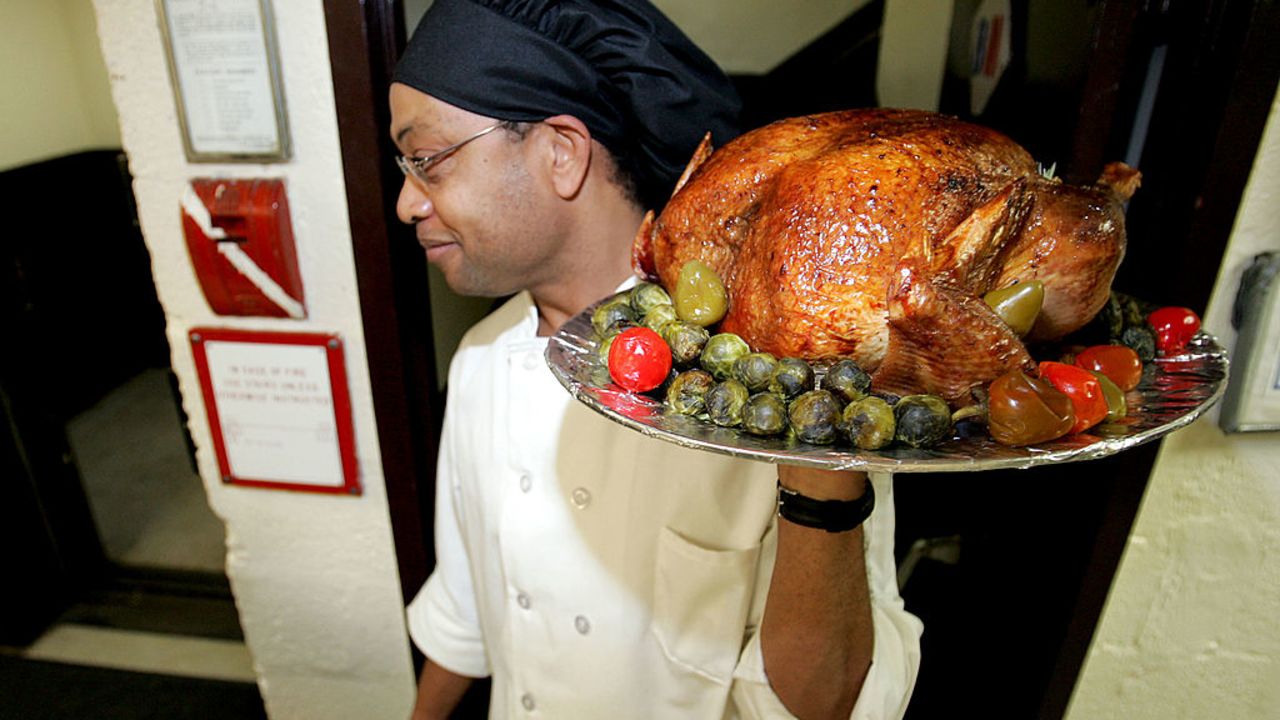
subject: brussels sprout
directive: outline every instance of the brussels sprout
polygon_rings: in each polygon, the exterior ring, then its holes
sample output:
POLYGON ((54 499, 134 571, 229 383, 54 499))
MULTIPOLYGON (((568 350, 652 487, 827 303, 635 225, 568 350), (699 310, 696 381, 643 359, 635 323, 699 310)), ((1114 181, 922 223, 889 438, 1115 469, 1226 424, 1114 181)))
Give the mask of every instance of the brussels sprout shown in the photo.
POLYGON ((642 318, 653 308, 664 305, 672 305, 672 301, 669 295, 663 287, 657 284, 648 282, 639 282, 629 293, 630 304, 636 316, 642 318))
POLYGON ((768 391, 777 394, 788 401, 805 392, 815 388, 815 377, 812 367, 802 359, 786 357, 779 360, 778 365, 769 383, 768 391))
POLYGON ((870 394, 881 399, 891 406, 895 406, 900 400, 901 396, 890 392, 878 391, 870 394))
POLYGON ((608 365, 610 350, 614 339, 621 333, 624 328, 615 326, 607 331, 601 337, 597 346, 597 357, 600 362, 606 366, 608 365))
POLYGON ((790 403, 788 410, 788 417, 792 428, 800 440, 813 444, 832 444, 837 436, 837 427, 840 417, 840 407, 834 396, 827 390, 817 389, 803 393, 790 403))
POLYGON ((859 449, 870 450, 880 449, 890 444, 894 440, 896 426, 894 409, 880 397, 868 396, 850 402, 845 408, 842 415, 842 425, 852 444, 859 449))
POLYGON ((1109 296, 1108 300, 1095 318, 1095 322, 1099 322, 1105 330, 1105 334, 1109 337, 1115 337, 1119 335, 1125 326, 1124 312, 1117 294, 1113 292, 1109 296))
POLYGON ((680 319, 705 327, 714 324, 724 317, 728 305, 727 294, 723 284, 716 272, 699 260, 691 260, 682 265, 673 293, 673 303, 680 319))
POLYGON ((661 334, 665 325, 669 322, 679 320, 673 305, 658 305, 648 311, 641 320, 641 324, 661 334))
POLYGON ((821 387, 829 391, 843 404, 851 402, 865 397, 870 388, 871 380, 870 376, 864 371, 852 359, 841 359, 829 368, 823 379, 821 387))
POLYGON ((673 412, 684 415, 699 415, 705 411, 705 397, 714 384, 714 380, 709 373, 697 369, 693 369, 678 374, 666 390, 665 404, 673 412))
POLYGON ((742 427, 748 433, 764 436, 781 434, 787 427, 787 408, 782 398, 772 392, 764 392, 752 395, 744 406, 742 412, 742 427))
POLYGON ((991 308, 1017 335, 1022 336, 1031 330, 1041 310, 1045 295, 1043 282, 1035 280, 1023 283, 1017 283, 1008 287, 988 292, 983 299, 991 308))
POLYGON ((1144 308, 1143 303, 1132 296, 1122 293, 1112 293, 1112 298, 1117 300, 1122 316, 1124 327, 1137 326, 1145 326, 1148 314, 1152 308, 1148 307, 1144 308))
POLYGON ((592 317, 592 324, 597 336, 604 337, 610 329, 635 325, 636 317, 632 309, 628 298, 624 295, 612 299, 602 304, 594 310, 592 317))
POLYGON ((735 427, 741 425, 743 420, 743 410, 749 398, 750 394, 745 385, 737 380, 732 378, 714 386, 707 392, 705 400, 707 414, 715 424, 727 427, 735 427))
POLYGON ((766 390, 778 363, 777 359, 772 354, 764 352, 754 352, 741 357, 736 360, 733 367, 733 377, 742 382, 751 393, 758 392, 766 390))
POLYGON ((710 337, 703 350, 700 361, 702 368, 710 372, 717 381, 722 382, 732 377, 733 363, 739 358, 751 352, 746 342, 736 334, 728 333, 720 333, 710 337))
POLYGON ((664 325, 660 333, 671 349, 673 360, 678 366, 685 367, 696 363, 708 342, 710 335, 706 329, 696 325, 676 320, 664 325))
POLYGON ((942 398, 932 395, 909 395, 901 398, 894 407, 896 429, 895 439, 912 447, 921 448, 931 447, 949 438, 952 430, 951 413, 946 403, 942 398))
POLYGON ((1148 327, 1136 325, 1124 329, 1119 338, 1120 342, 1136 352, 1141 362, 1145 364, 1150 363, 1154 360, 1156 340, 1154 332, 1148 327))

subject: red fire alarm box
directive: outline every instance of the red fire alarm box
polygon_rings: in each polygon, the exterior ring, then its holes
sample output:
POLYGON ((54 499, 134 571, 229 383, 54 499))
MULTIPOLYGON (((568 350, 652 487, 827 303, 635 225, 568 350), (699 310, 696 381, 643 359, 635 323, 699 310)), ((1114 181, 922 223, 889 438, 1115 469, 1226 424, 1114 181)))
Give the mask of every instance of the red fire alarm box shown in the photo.
POLYGON ((183 229, 190 257, 204 295, 217 314, 306 318, 303 290, 284 185, 280 179, 235 180, 219 179, 193 179, 185 190, 182 202, 183 229))

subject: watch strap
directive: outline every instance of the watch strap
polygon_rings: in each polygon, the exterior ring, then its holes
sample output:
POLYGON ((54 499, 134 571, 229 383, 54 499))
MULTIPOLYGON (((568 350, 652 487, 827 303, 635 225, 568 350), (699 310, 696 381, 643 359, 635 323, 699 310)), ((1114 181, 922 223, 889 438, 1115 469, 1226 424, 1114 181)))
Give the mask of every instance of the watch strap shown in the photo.
POLYGON ((830 532, 843 532, 851 530, 862 524, 871 514, 875 505, 875 495, 872 482, 867 479, 864 493, 858 498, 850 500, 820 500, 808 497, 778 484, 778 515, 793 523, 830 532))

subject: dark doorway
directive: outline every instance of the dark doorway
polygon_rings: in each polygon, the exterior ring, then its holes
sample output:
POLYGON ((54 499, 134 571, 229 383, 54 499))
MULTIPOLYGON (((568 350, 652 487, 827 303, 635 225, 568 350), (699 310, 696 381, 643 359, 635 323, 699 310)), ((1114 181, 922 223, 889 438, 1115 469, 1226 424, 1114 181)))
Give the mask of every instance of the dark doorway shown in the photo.
POLYGON ((151 277, 150 259, 138 226, 125 155, 117 149, 77 153, 0 172, 0 193, 35 222, 26 231, 6 234, 0 269, 0 324, 8 341, 0 359, 0 490, 0 530, 8 548, 24 548, 6 579, 22 591, 5 593, 0 621, 0 650, 15 658, 53 657, 61 663, 32 660, 20 670, 33 674, 32 687, 68 671, 57 666, 84 660, 70 639, 116 632, 244 641, 224 568, 224 528, 207 505, 170 364, 164 317, 151 277), (73 209, 67 207, 70 180, 92 192, 75 192, 73 209))

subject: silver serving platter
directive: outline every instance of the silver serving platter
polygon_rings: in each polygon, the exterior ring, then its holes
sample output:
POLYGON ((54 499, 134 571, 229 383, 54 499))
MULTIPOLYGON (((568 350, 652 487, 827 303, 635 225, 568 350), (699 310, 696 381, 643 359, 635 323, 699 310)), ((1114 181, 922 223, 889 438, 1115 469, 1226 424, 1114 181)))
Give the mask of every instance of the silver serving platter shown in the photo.
POLYGON ((592 312, 608 297, 568 321, 549 341, 545 357, 554 375, 575 398, 614 421, 646 435, 686 447, 750 459, 828 469, 894 473, 979 471, 1098 459, 1161 437, 1194 421, 1223 396, 1228 376, 1228 356, 1211 335, 1200 332, 1182 355, 1155 359, 1138 387, 1126 394, 1130 414, 1121 422, 1101 425, 1086 432, 1031 447, 1006 447, 986 437, 955 439, 926 450, 895 445, 880 451, 861 451, 846 445, 819 446, 803 443, 790 436, 759 437, 687 416, 665 412, 661 399, 627 391, 613 383, 597 355, 597 341, 591 321, 592 312))

